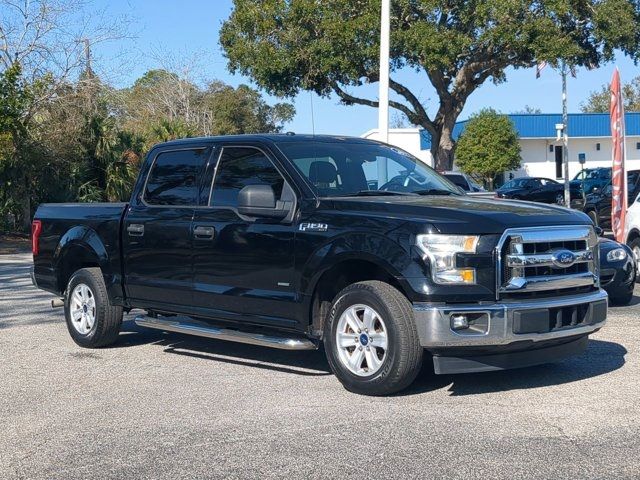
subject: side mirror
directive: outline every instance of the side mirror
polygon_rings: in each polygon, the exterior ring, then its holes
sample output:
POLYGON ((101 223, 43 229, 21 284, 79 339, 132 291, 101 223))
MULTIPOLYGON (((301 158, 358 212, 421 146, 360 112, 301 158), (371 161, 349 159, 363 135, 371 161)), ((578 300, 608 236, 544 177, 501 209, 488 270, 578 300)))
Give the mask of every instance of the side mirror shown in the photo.
POLYGON ((283 202, 276 199, 273 189, 267 185, 248 185, 241 189, 238 195, 238 213, 251 217, 282 219, 286 217, 289 213, 289 209, 288 202, 283 202))

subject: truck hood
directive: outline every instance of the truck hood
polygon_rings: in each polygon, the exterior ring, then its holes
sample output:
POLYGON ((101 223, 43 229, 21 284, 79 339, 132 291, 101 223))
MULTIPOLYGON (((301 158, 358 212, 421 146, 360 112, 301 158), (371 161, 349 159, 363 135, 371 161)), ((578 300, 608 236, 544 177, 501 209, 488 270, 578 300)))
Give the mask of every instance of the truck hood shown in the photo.
POLYGON ((465 196, 412 196, 333 198, 322 201, 329 202, 326 206, 343 212, 367 216, 380 216, 400 218, 409 221, 416 221, 431 225, 441 233, 460 234, 500 234, 507 228, 577 224, 588 225, 592 223, 584 213, 557 206, 523 201, 488 199, 463 195, 465 196))

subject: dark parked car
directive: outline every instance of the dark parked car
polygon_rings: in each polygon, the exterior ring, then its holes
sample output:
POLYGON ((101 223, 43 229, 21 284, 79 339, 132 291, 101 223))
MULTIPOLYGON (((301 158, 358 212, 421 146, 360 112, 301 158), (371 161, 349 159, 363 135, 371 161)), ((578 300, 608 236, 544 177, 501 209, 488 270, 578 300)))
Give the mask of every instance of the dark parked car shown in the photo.
POLYGON ((471 177, 461 172, 443 172, 442 175, 457 186, 461 188, 464 192, 483 192, 486 190, 474 181, 471 177))
MULTIPOLYGON (((496 190, 496 197, 530 201, 553 204, 564 205, 564 184, 551 179, 539 177, 523 177, 508 181, 496 190)), ((580 185, 570 185, 571 200, 581 200, 583 197, 580 185)))
MULTIPOLYGON (((586 195, 583 210, 592 220, 595 225, 605 229, 611 229, 612 191, 611 180, 601 189, 597 188, 590 194, 586 195)), ((640 170, 627 171, 628 206, 631 206, 640 193, 640 170)))
POLYGON ((432 361, 436 373, 461 373, 515 368, 553 361, 585 351, 589 336, 606 324, 607 296, 598 284, 597 235, 590 219, 581 212, 541 204, 483 199, 465 195, 453 184, 407 153, 370 140, 341 137, 294 135, 251 135, 186 139, 157 145, 147 154, 129 204, 40 204, 33 221, 32 242, 34 263, 33 280, 37 286, 63 298, 67 328, 74 341, 83 348, 103 347, 117 342, 124 311, 142 309, 135 323, 144 327, 290 350, 324 349, 331 369, 348 390, 382 396, 408 387, 420 370, 425 356, 432 361))
POLYGON ((636 275, 636 264, 632 250, 627 246, 609 239, 601 238, 599 244, 600 268, 600 277, 601 285, 609 295, 609 302, 613 305, 628 305, 633 297, 636 275))
POLYGON ((611 179, 611 173, 612 169, 609 167, 600 167, 596 168, 584 169, 577 174, 571 182, 571 186, 581 187, 585 195, 591 193, 595 189, 601 189, 609 183, 611 179))

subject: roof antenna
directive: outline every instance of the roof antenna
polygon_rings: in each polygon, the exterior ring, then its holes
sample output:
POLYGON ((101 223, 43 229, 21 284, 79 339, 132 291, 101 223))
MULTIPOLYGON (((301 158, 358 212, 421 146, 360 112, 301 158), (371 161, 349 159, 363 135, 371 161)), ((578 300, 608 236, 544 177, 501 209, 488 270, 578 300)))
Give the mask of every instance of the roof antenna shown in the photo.
POLYGON ((311 91, 310 94, 311 117, 312 131, 312 136, 316 137, 315 136, 315 127, 314 114, 313 95, 313 91, 311 91))

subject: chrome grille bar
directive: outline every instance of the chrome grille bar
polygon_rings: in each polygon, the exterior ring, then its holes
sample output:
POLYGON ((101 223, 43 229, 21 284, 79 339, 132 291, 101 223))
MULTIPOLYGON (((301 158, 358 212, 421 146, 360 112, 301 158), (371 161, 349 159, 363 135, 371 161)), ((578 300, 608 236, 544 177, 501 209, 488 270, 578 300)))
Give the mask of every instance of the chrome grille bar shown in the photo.
MULTIPOLYGON (((507 267, 527 267, 544 266, 560 268, 566 268, 557 265, 556 253, 546 253, 542 254, 513 254, 507 255, 507 267)), ((581 251, 573 252, 575 258, 572 264, 584 263, 593 261, 593 253, 589 250, 585 250, 581 251)))
POLYGON ((509 229, 504 232, 496 248, 497 267, 496 282, 496 299, 503 293, 533 292, 550 291, 591 286, 599 287, 598 239, 592 226, 570 226, 538 227, 509 229))

